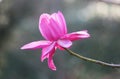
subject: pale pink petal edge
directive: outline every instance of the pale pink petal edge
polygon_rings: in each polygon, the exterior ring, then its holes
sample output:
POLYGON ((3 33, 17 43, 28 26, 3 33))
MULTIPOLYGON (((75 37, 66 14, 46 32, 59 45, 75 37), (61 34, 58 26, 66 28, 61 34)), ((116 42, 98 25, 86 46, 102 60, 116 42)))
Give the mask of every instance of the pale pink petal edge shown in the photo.
POLYGON ((29 43, 21 47, 21 49, 36 49, 45 47, 51 44, 51 42, 49 41, 35 41, 30 43, 29 43))
POLYGON ((69 40, 63 39, 65 40, 58 40, 57 43, 60 47, 67 48, 69 48, 72 44, 73 43, 69 40))
POLYGON ((82 31, 73 32, 68 34, 67 34, 62 38, 67 39, 68 39, 72 41, 81 39, 90 37, 90 34, 86 31, 88 30, 84 30, 82 31))
POLYGON ((51 51, 55 48, 55 44, 57 43, 54 42, 52 43, 48 46, 44 47, 42 50, 41 58, 41 62, 45 61, 43 60, 47 58, 48 58, 49 53, 51 53, 51 51))

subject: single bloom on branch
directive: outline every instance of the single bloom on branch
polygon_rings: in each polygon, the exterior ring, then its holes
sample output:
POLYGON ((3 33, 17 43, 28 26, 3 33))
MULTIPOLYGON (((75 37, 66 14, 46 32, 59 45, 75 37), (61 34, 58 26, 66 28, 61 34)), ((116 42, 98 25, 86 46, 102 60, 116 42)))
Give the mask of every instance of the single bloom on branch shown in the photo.
POLYGON ((87 30, 80 31, 69 33, 67 33, 67 30, 66 23, 65 19, 63 15, 59 10, 57 13, 54 13, 50 15, 51 14, 44 13, 40 16, 39 21, 39 29, 41 34, 44 38, 44 40, 35 41, 27 44, 21 47, 21 49, 37 49, 42 48, 41 60, 43 63, 44 59, 47 59, 48 61, 48 67, 53 70, 56 70, 56 67, 53 61, 53 57, 55 53, 55 51, 57 48, 61 50, 65 49, 63 48, 68 48, 72 45, 72 41, 78 40, 81 39, 90 37, 90 36, 87 32, 87 30))

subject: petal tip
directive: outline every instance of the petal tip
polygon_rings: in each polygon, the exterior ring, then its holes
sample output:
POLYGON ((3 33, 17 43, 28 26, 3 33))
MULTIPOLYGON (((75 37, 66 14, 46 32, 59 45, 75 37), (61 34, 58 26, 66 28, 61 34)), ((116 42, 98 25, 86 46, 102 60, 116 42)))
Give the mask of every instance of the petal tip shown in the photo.
POLYGON ((58 70, 55 68, 57 67, 51 67, 50 69, 54 71, 58 70))
POLYGON ((58 13, 62 13, 59 9, 58 12, 58 13))
POLYGON ((20 48, 22 50, 26 49, 30 49, 29 46, 25 45, 20 48))
POLYGON ((56 68, 53 68, 55 69, 51 69, 54 71, 56 71, 56 68))
POLYGON ((26 49, 23 45, 20 49, 22 50, 26 49))

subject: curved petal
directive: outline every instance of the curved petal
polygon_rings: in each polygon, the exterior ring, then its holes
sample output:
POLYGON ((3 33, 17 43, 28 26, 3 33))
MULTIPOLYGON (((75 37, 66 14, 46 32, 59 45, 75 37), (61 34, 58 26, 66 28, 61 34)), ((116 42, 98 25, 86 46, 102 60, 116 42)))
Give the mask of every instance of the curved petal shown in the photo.
POLYGON ((55 47, 56 43, 54 41, 50 46, 43 48, 42 52, 41 61, 43 62, 44 59, 48 58, 48 67, 53 70, 56 70, 56 66, 54 64, 53 60, 53 56, 55 52, 55 47))
POLYGON ((63 12, 58 11, 58 13, 55 13, 50 16, 56 21, 57 25, 60 25, 58 26, 57 26, 59 30, 60 30, 63 35, 67 33, 67 31, 66 22, 64 17, 62 13, 63 12))
POLYGON ((47 40, 52 40, 53 39, 51 35, 52 35, 50 29, 49 30, 50 27, 49 22, 50 24, 49 18, 50 20, 50 15, 48 14, 43 14, 40 16, 39 23, 39 29, 43 37, 47 40))
POLYGON ((67 34, 62 38, 68 39, 72 41, 81 39, 90 37, 90 34, 86 31, 88 30, 82 30, 84 31, 79 31, 67 34))
POLYGON ((48 14, 44 14, 40 16, 39 28, 42 35, 45 39, 53 41, 53 40, 57 40, 61 35, 60 29, 58 28, 59 26, 56 21, 54 21, 52 17, 48 14))
POLYGON ((53 42, 52 44, 42 49, 41 61, 42 61, 43 63, 44 59, 48 58, 49 53, 55 48, 55 44, 57 43, 53 42))
MULTIPOLYGON (((72 42, 69 40, 58 40, 57 43, 60 47, 68 48, 72 45, 72 42)), ((61 49, 62 48, 60 48, 60 49, 61 49)))
POLYGON ((49 41, 40 40, 42 41, 37 41, 29 43, 21 47, 21 49, 35 49, 45 47, 51 44, 51 42, 49 41))
POLYGON ((60 29, 63 29, 65 35, 67 32, 66 22, 64 17, 62 13, 63 12, 58 11, 59 19, 61 19, 61 23, 63 27, 64 25, 64 27, 60 29))
POLYGON ((49 27, 50 25, 49 30, 51 33, 51 37, 54 39, 52 40, 57 40, 62 36, 63 36, 62 32, 59 27, 62 27, 58 25, 56 21, 52 18, 50 18, 49 22, 50 20, 49 27))
POLYGON ((61 12, 57 12, 59 13, 54 13, 51 15, 47 14, 43 14, 40 16, 39 23, 39 28, 42 35, 45 39, 53 41, 54 40, 60 39, 59 38, 67 33, 66 23, 64 17, 61 12))
POLYGON ((52 50, 49 54, 48 59, 48 65, 50 69, 55 70, 56 70, 56 67, 53 61, 53 56, 55 52, 55 48, 53 49, 52 50))

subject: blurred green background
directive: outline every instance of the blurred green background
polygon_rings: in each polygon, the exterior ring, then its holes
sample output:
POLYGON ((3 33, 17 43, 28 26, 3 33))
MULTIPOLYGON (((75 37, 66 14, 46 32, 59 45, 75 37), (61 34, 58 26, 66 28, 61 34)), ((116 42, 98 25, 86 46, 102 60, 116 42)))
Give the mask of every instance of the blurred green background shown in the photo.
POLYGON ((65 17, 67 23, 67 27, 70 33, 71 32, 76 31, 83 30, 87 29, 91 36, 89 39, 82 40, 74 42, 71 48, 70 49, 82 55, 96 59, 111 63, 120 63, 120 0, 0 0, 0 79, 120 79, 120 69, 114 69, 107 67, 105 67, 88 62, 81 60, 70 55, 65 51, 63 51, 57 50, 55 55, 54 58, 55 63, 57 67, 57 71, 52 71, 48 68, 47 63, 47 61, 42 62, 40 61, 41 49, 35 50, 20 50, 20 47, 30 42, 43 39, 43 38, 39 32, 38 25, 39 16, 43 13, 50 13, 50 14, 58 11, 58 10, 62 11, 65 17))

